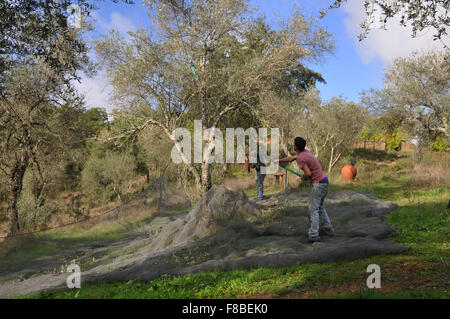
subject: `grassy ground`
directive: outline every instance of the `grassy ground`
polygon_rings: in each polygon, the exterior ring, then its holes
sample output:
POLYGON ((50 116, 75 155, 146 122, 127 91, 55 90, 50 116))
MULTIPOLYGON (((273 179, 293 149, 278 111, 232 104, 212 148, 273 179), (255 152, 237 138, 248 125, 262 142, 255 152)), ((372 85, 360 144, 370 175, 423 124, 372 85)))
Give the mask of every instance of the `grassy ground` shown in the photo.
MULTIPOLYGON (((224 271, 211 271, 185 276, 165 276, 149 282, 134 281, 83 285, 81 289, 44 292, 25 298, 450 298, 449 265, 449 238, 450 220, 447 205, 449 197, 449 186, 442 183, 441 177, 415 170, 408 155, 395 156, 391 154, 364 151, 358 154, 358 177, 353 183, 345 184, 337 176, 339 172, 333 172, 330 176, 332 190, 353 189, 363 189, 368 190, 385 200, 396 202, 400 208, 387 215, 388 223, 394 224, 399 230, 393 240, 411 245, 411 249, 403 254, 391 256, 381 255, 351 262, 320 264, 307 264, 281 268, 257 268, 246 270, 224 271), (381 268, 381 289, 368 290, 365 283, 368 276, 366 269, 369 264, 378 264, 381 268)), ((284 186, 268 186, 265 195, 280 191, 284 186)), ((445 162, 444 172, 448 173, 448 162, 445 162)), ((249 196, 254 195, 254 189, 247 190, 249 196)))

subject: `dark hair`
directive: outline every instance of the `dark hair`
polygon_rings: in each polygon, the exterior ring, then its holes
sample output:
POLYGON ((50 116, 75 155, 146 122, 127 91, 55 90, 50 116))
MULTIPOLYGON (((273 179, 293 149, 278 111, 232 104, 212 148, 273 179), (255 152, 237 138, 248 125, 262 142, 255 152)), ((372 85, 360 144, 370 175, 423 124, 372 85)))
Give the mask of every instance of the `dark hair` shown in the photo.
POLYGON ((295 148, 296 146, 297 150, 301 152, 305 150, 306 142, 306 140, 301 137, 296 137, 294 140, 295 148))

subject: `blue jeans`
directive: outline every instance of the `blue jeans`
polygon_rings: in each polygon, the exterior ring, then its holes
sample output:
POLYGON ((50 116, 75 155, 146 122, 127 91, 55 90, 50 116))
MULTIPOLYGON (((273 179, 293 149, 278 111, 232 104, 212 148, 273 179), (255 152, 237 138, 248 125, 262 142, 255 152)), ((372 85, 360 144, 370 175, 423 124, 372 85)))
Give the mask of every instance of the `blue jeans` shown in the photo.
POLYGON ((332 225, 329 218, 324 206, 324 201, 328 193, 328 183, 316 183, 312 185, 311 200, 310 209, 311 225, 308 234, 309 238, 315 238, 319 236, 319 228, 324 228, 333 229, 332 225))
POLYGON ((263 199, 263 195, 264 181, 266 175, 264 174, 262 174, 258 171, 256 171, 256 180, 257 194, 257 198, 259 199, 263 199))

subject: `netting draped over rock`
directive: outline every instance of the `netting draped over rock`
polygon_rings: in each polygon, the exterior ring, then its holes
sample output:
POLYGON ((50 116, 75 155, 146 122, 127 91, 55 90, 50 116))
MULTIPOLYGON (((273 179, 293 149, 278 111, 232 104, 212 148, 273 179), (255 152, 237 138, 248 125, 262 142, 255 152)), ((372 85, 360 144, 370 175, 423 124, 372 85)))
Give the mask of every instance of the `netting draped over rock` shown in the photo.
POLYGON ((214 187, 201 198, 185 218, 181 218, 166 226, 150 246, 156 249, 164 249, 195 240, 211 235, 219 231, 223 227, 233 221, 242 220, 256 220, 259 212, 255 205, 249 202, 248 198, 242 190, 238 191, 231 191, 221 185, 214 187))
MULTIPOLYGON (((149 237, 135 239, 127 244, 113 249, 97 262, 96 266, 83 272, 83 282, 93 282, 138 279, 151 280, 163 274, 186 274, 211 269, 230 269, 258 266, 276 267, 283 266, 290 266, 301 263, 349 261, 377 254, 391 254, 403 252, 408 246, 390 241, 390 235, 395 231, 394 227, 386 224, 384 215, 397 207, 394 203, 386 202, 367 192, 361 191, 349 191, 331 192, 326 199, 325 206, 336 231, 335 237, 321 236, 322 240, 313 244, 307 243, 309 195, 308 191, 291 191, 285 199, 284 194, 280 194, 263 201, 248 199, 244 192, 228 190, 222 184, 214 187, 199 200, 190 211, 173 218, 156 218, 148 224, 149 237)), ((46 275, 33 278, 17 283, 0 287, 0 296, 9 296, 58 287, 64 287, 66 275, 46 275)))

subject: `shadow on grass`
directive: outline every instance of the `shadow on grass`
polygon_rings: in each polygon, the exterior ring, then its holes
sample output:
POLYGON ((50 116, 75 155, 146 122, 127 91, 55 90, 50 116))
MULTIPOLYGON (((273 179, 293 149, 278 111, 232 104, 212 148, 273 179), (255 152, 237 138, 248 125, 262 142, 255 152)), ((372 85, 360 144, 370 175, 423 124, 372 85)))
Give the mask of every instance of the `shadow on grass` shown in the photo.
POLYGON ((361 159, 371 161, 387 161, 391 162, 398 159, 407 157, 406 155, 397 153, 398 152, 389 152, 381 150, 374 149, 356 148, 351 152, 351 156, 356 158, 357 159, 361 159))

